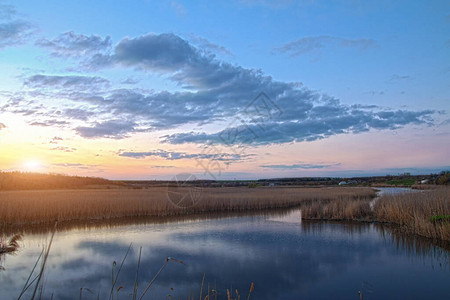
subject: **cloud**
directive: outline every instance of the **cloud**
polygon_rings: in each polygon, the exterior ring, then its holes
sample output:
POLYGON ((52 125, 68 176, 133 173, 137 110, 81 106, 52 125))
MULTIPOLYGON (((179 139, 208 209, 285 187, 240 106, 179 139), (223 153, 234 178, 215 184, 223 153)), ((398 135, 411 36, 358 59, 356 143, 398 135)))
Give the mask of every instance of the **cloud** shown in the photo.
POLYGON ((85 121, 89 119, 91 117, 95 115, 95 113, 94 112, 89 110, 89 108, 81 107, 79 108, 71 108, 63 110, 63 112, 64 116, 69 118, 72 119, 81 120, 85 121))
POLYGON ((61 141, 63 141, 63 138, 56 136, 52 138, 49 142, 49 144, 57 144, 61 141))
POLYGON ((131 84, 129 85, 139 83, 139 80, 135 78, 129 77, 128 78, 122 81, 121 80, 121 84, 131 84))
MULTIPOLYGON (((102 59, 106 65, 97 60, 96 67, 107 67, 111 65, 136 68, 144 72, 160 73, 185 88, 180 92, 159 91, 160 92, 125 89, 105 90, 99 93, 96 87, 99 81, 98 77, 84 77, 74 80, 64 77, 38 77, 36 82, 53 86, 55 95, 86 104, 71 111, 67 110, 63 111, 61 118, 77 118, 81 120, 89 120, 91 112, 96 112, 96 121, 85 126, 74 128, 78 134, 86 138, 124 138, 133 133, 147 131, 156 131, 179 127, 185 125, 193 126, 216 125, 220 123, 223 129, 215 132, 204 132, 200 129, 192 132, 182 132, 161 137, 163 142, 176 144, 185 143, 202 143, 213 142, 225 144, 230 143, 223 138, 237 135, 232 144, 244 144, 263 145, 317 140, 340 134, 364 132, 375 129, 384 129, 393 130, 410 124, 423 125, 433 125, 433 110, 414 111, 406 110, 391 110, 369 105, 344 105, 338 99, 312 91, 294 82, 277 81, 258 70, 248 69, 219 60, 214 55, 198 49, 185 40, 174 34, 155 34, 151 33, 133 38, 127 37, 119 41, 111 54, 104 54, 102 59), (64 85, 77 86, 74 82, 85 89, 65 92, 64 85)), ((333 39, 333 41, 349 47, 364 47, 359 40, 333 39)))
POLYGON ((171 6, 174 11, 175 11, 178 16, 183 16, 187 14, 186 8, 180 3, 179 3, 175 1, 171 1, 171 6))
POLYGON ((191 43, 195 45, 199 48, 205 51, 210 51, 213 53, 219 53, 231 56, 234 56, 232 52, 227 48, 226 47, 215 44, 204 38, 196 35, 194 34, 189 34, 188 37, 191 43))
POLYGON ((57 167, 70 168, 87 169, 89 169, 94 168, 99 166, 100 165, 95 165, 87 164, 89 165, 78 163, 55 163, 51 165, 57 167))
POLYGON ((358 110, 350 110, 345 106, 340 105, 333 107, 313 107, 306 115, 303 119, 275 121, 267 122, 262 128, 260 124, 247 124, 229 128, 215 133, 205 133, 191 132, 168 135, 162 137, 162 141, 166 143, 176 144, 191 143, 210 143, 230 145, 254 145, 252 146, 284 143, 310 141, 323 139, 334 135, 350 133, 359 133, 367 131, 371 129, 397 129, 408 124, 432 124, 431 115, 435 112, 430 110, 416 112, 400 110, 394 111, 385 111, 377 112, 358 110))
POLYGON ((393 74, 388 80, 389 83, 395 83, 400 81, 404 81, 413 79, 414 78, 408 75, 403 75, 393 74))
POLYGON ((93 127, 85 127, 81 126, 75 128, 76 132, 81 136, 85 138, 105 138, 120 139, 128 136, 128 134, 136 131, 136 123, 130 121, 116 120, 111 120, 103 122, 95 122, 93 127))
POLYGON ((59 146, 57 147, 50 148, 50 150, 66 152, 67 153, 75 152, 78 149, 76 148, 64 146, 59 146))
POLYGON ((314 53, 315 54, 320 53, 321 50, 326 47, 335 47, 354 48, 360 50, 365 50, 369 48, 374 47, 377 45, 375 41, 371 39, 359 38, 361 39, 350 39, 337 37, 327 36, 314 36, 310 37, 305 37, 295 41, 290 42, 285 44, 280 47, 274 49, 274 53, 282 53, 287 54, 291 57, 314 53))
POLYGON ((48 88, 71 89, 87 89, 85 88, 95 89, 107 87, 109 84, 108 80, 100 77, 80 76, 76 75, 56 76, 45 75, 41 74, 37 74, 27 78, 24 82, 25 85, 32 88, 48 88))
POLYGON ((136 38, 126 38, 120 41, 115 48, 115 54, 113 58, 118 62, 125 65, 141 67, 145 69, 149 69, 169 71, 175 71, 181 68, 191 61, 195 61, 198 57, 196 49, 183 39, 173 34, 149 34, 136 38))
POLYGON ((204 159, 221 161, 225 162, 240 161, 248 159, 254 156, 253 154, 239 154, 217 153, 197 153, 191 154, 184 152, 177 152, 161 150, 154 150, 156 151, 142 152, 132 152, 122 151, 118 153, 119 156, 131 158, 140 159, 150 157, 155 157, 162 158, 166 160, 196 159, 204 159))
POLYGON ((39 39, 35 44, 39 46, 50 49, 52 55, 62 57, 81 57, 89 55, 94 55, 100 52, 107 51, 111 46, 111 40, 110 36, 103 37, 96 35, 92 35, 88 36, 70 31, 62 34, 52 39, 39 39))
POLYGON ((22 20, 17 18, 17 14, 14 7, 0 3, 0 22, 0 48, 11 46, 17 44, 23 43, 27 37, 31 34, 33 27, 29 22, 22 20))
POLYGON ((264 168, 277 169, 322 169, 340 165, 340 163, 329 164, 319 163, 298 163, 300 164, 295 164, 287 165, 283 164, 273 165, 261 165, 260 167, 264 168))
POLYGON ((176 168, 176 166, 166 166, 154 165, 150 167, 152 168, 163 169, 176 168))
POLYGON ((62 120, 61 120, 51 119, 53 120, 35 121, 30 123, 31 126, 35 126, 50 127, 59 127, 69 125, 70 123, 66 121, 62 120))

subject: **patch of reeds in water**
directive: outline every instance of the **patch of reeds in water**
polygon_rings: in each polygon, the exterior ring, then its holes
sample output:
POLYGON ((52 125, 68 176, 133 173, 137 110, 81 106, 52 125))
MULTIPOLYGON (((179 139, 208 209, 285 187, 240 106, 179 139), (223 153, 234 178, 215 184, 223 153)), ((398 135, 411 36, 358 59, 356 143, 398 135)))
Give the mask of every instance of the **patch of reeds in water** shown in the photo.
POLYGON ((418 193, 413 193, 394 195, 387 195, 380 198, 374 206, 374 219, 381 222, 394 223, 399 225, 404 232, 447 241, 450 241, 450 220, 447 218, 436 218, 436 216, 445 216, 450 214, 450 188, 441 188, 435 190, 418 193))
POLYGON ((450 214, 450 188, 440 188, 418 193, 408 193, 393 195, 385 195, 380 197, 371 208, 371 200, 367 198, 340 198, 336 200, 319 200, 308 203, 301 204, 302 213, 302 217, 306 219, 363 221, 388 223, 399 225, 400 230, 407 234, 414 234, 429 238, 445 241, 450 241, 450 219, 446 217, 450 214))

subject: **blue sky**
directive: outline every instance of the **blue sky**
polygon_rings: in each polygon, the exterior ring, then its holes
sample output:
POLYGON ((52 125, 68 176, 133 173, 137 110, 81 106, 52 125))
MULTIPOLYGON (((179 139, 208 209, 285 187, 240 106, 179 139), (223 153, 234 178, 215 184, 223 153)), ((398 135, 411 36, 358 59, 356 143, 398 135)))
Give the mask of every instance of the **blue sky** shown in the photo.
POLYGON ((161 179, 183 172, 220 179, 298 176, 351 176, 405 172, 426 173, 448 168, 449 161, 450 15, 450 3, 442 1, 235 1, 77 1, 64 3, 59 1, 0 1, 0 122, 0 170, 35 170, 118 178, 161 179), (223 139, 235 135, 232 143, 223 139), (250 107, 251 103, 259 103, 259 108, 250 107), (261 115, 261 107, 268 109, 261 115))

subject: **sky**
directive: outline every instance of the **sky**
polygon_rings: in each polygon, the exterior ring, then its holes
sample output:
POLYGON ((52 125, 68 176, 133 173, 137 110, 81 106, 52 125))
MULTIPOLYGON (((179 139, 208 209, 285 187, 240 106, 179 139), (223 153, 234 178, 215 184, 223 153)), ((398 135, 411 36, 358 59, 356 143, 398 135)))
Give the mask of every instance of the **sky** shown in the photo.
POLYGON ((428 174, 450 169, 450 3, 446 1, 327 1, 313 0, 295 1, 241 0, 219 1, 158 1, 146 0, 124 1, 0 1, 0 170, 53 173, 121 179, 170 179, 181 173, 194 174, 197 178, 218 180, 316 176, 339 176, 344 177, 409 173, 428 174))

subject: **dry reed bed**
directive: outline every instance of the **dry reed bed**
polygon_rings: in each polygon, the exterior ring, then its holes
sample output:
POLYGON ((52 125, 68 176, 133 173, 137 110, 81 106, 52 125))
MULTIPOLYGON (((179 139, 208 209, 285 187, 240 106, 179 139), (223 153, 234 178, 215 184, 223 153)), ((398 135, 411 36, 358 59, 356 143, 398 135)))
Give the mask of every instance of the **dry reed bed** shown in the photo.
POLYGON ((437 188, 439 189, 430 190, 419 193, 409 193, 394 195, 386 195, 379 198, 372 210, 370 206, 370 199, 365 198, 359 199, 354 198, 352 199, 341 198, 335 201, 331 201, 327 199, 302 204, 302 217, 306 219, 333 220, 343 220, 358 221, 379 222, 395 224, 400 226, 401 231, 408 234, 415 234, 426 237, 446 241, 450 241, 450 223, 448 219, 433 221, 430 219, 434 216, 450 215, 450 188, 437 188))
MULTIPOLYGON (((111 219, 123 217, 156 216, 168 216, 210 212, 245 211, 298 206, 303 203, 312 203, 316 201, 329 201, 372 199, 375 194, 371 188, 343 188, 339 187, 331 188, 301 188, 265 187, 252 189, 243 187, 229 188, 202 188, 201 196, 195 206, 186 208, 178 207, 168 200, 167 188, 157 187, 151 189, 133 190, 69 190, 47 191, 22 191, 0 192, 0 226, 27 224, 50 223, 56 220, 63 221, 103 219, 111 219)), ((185 193, 193 192, 191 188, 181 188, 176 192, 185 193)))
POLYGON ((387 195, 380 198, 374 206, 373 218, 378 221, 399 224, 403 232, 415 234, 427 237, 450 241, 450 223, 448 219, 432 221, 431 217, 435 216, 450 215, 450 188, 442 188, 434 190, 417 193, 412 193, 396 195, 387 195))

